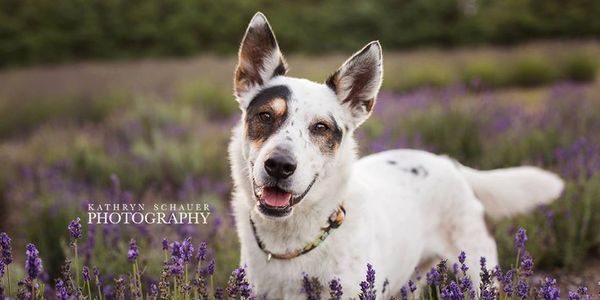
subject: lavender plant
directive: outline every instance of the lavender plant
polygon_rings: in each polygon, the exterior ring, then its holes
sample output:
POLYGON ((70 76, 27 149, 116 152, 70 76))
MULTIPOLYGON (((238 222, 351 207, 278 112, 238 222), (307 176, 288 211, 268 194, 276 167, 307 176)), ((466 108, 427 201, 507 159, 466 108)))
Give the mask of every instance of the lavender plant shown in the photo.
MULTIPOLYGON (((476 290, 466 272, 470 268, 466 263, 466 253, 462 250, 457 257, 458 263, 448 269, 446 261, 442 261, 426 274, 426 290, 420 290, 414 280, 410 280, 401 287, 399 295, 387 295, 386 291, 390 283, 385 279, 380 295, 375 288, 375 270, 371 264, 367 264, 365 280, 360 283, 360 294, 356 295, 359 299, 375 300, 378 296, 391 299, 439 299, 446 300, 499 299, 534 299, 555 300, 560 299, 560 290, 555 279, 547 276, 532 293, 533 258, 527 253, 526 244, 528 238, 525 230, 519 227, 514 238, 514 244, 516 261, 512 267, 504 273, 499 266, 489 269, 483 256, 480 260, 481 278, 481 286, 476 290)), ((163 252, 166 254, 158 282, 148 282, 148 294, 143 293, 144 282, 142 278, 143 272, 139 264, 140 250, 135 240, 131 238, 126 258, 132 265, 132 273, 128 276, 114 275, 111 298, 118 299, 224 299, 226 294, 229 299, 254 299, 259 296, 254 294, 252 288, 246 277, 246 268, 240 267, 233 271, 225 288, 213 286, 212 276, 215 271, 215 261, 210 256, 207 242, 200 243, 195 254, 191 238, 187 238, 182 241, 173 241, 170 245, 165 238, 161 243, 163 252), (195 260, 195 268, 187 269, 195 260)), ((81 273, 83 280, 82 285, 73 280, 68 258, 62 268, 61 277, 56 279, 51 294, 57 299, 85 298, 90 299, 107 299, 106 288, 101 280, 99 271, 96 267, 91 274, 88 266, 83 266, 81 273), (96 292, 92 294, 91 281, 95 282, 96 292), (86 289, 87 295, 82 295, 80 289, 86 289)), ((43 270, 40 254, 34 244, 28 244, 26 248, 26 257, 25 264, 26 276, 19 283, 19 289, 15 296, 19 299, 42 299, 46 297, 45 284, 48 279, 42 280, 40 276, 43 270)), ((328 284, 328 290, 324 289, 320 280, 305 273, 299 278, 300 290, 309 300, 322 299, 326 294, 329 299, 341 299, 343 295, 343 288, 339 279, 332 279, 328 284)), ((581 287, 576 290, 568 292, 568 297, 572 300, 591 300, 588 287, 581 287)), ((10 238, 4 232, 0 236, 3 258, 10 257, 10 238)), ((0 278, 4 277, 7 260, 3 259, 0 266, 0 278)), ((420 276, 416 271, 416 279, 420 281, 420 276)), ((69 232, 74 232, 70 225, 69 232)), ((7 298, 12 295, 8 291, 7 298)))

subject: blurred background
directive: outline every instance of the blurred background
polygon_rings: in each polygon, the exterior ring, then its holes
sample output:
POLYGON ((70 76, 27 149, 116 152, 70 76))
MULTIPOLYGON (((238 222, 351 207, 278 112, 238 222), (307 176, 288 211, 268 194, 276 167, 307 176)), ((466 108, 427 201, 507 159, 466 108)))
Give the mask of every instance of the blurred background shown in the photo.
POLYGON ((68 248, 67 222, 78 216, 85 220, 85 203, 209 202, 213 210, 208 226, 85 226, 81 264, 100 267, 107 278, 127 271, 127 245, 130 238, 137 238, 149 279, 160 272, 162 236, 173 240, 191 236, 194 242, 208 241, 217 264, 217 282, 222 283, 239 262, 237 241, 229 209, 230 179, 226 151, 230 130, 239 117, 239 110, 232 96, 232 80, 237 48, 250 18, 257 10, 266 13, 292 69, 288 75, 322 81, 355 51, 371 40, 380 40, 384 49, 385 81, 373 117, 357 132, 362 155, 390 148, 418 148, 451 155, 468 165, 485 169, 527 164, 536 165, 558 172, 569 182, 562 199, 529 215, 489 224, 498 242, 502 265, 507 268, 514 261, 512 238, 516 227, 526 227, 529 237, 528 247, 535 260, 538 273, 555 275, 564 287, 600 282, 600 82, 597 75, 600 52, 600 1, 586 0, 390 0, 368 1, 346 0, 319 1, 105 0, 4 0, 0 2, 0 231, 11 235, 20 267, 26 242, 35 242, 40 250, 49 278, 56 278, 68 248))

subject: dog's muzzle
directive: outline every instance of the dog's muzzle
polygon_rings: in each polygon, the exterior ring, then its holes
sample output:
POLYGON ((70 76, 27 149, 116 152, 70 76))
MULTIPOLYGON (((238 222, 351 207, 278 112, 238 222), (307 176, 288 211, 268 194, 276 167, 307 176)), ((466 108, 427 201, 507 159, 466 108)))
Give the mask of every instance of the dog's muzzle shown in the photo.
POLYGON ((255 198, 257 201, 257 205, 260 212, 265 215, 272 217, 284 217, 290 214, 294 205, 298 204, 308 193, 316 181, 319 174, 316 174, 311 182, 305 190, 305 191, 300 194, 295 195, 292 193, 283 189, 276 185, 272 186, 258 186, 253 179, 253 189, 255 198))

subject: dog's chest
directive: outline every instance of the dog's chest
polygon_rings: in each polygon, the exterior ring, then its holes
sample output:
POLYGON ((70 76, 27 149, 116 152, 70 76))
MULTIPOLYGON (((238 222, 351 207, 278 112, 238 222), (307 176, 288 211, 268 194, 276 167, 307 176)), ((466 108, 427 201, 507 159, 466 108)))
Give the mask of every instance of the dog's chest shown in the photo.
POLYGON ((341 236, 336 237, 333 233, 331 237, 313 251, 292 259, 277 259, 273 258, 269 261, 266 254, 257 247, 248 247, 248 257, 247 261, 250 279, 259 297, 264 295, 269 299, 305 299, 307 294, 303 294, 303 278, 305 274, 311 282, 315 278, 324 288, 323 292, 327 292, 327 283, 335 278, 339 278, 348 283, 349 288, 361 279, 360 273, 351 271, 362 269, 362 263, 368 259, 364 257, 365 252, 350 246, 344 247, 337 245, 341 236))

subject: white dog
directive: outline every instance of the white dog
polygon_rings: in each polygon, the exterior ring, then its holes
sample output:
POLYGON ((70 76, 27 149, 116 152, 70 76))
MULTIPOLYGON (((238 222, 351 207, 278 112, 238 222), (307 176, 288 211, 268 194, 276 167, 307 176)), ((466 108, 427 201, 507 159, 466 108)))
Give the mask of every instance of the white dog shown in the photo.
POLYGON ((381 45, 372 41, 349 59, 322 84, 285 76, 287 67, 271 28, 263 14, 257 13, 250 22, 242 42, 234 82, 236 98, 243 112, 239 125, 234 129, 229 151, 235 188, 233 206, 241 247, 241 264, 247 266, 249 279, 257 295, 273 299, 289 299, 306 298, 301 293, 302 273, 307 273, 319 279, 324 287, 333 278, 340 278, 344 291, 344 297, 356 297, 368 263, 372 264, 377 273, 376 287, 379 293, 385 279, 389 280, 389 290, 393 295, 411 278, 416 267, 444 258, 452 264, 461 250, 466 252, 474 285, 479 286, 478 261, 483 255, 491 268, 497 264, 496 244, 486 229, 485 216, 500 218, 527 211, 541 204, 549 203, 561 193, 564 183, 554 174, 532 167, 521 167, 487 171, 479 171, 462 166, 448 158, 417 150, 395 150, 374 154, 357 160, 356 145, 353 135, 358 126, 366 120, 372 111, 382 79, 383 70, 381 45))

